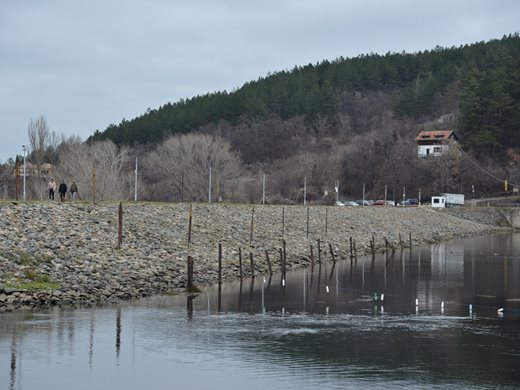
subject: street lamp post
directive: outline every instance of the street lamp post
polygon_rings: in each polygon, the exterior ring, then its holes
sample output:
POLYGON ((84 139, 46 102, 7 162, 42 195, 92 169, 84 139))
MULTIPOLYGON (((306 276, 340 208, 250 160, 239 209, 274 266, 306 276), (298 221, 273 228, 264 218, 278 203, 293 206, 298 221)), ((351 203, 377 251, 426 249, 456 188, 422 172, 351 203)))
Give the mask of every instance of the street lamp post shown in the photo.
POLYGON ((22 145, 23 153, 23 200, 26 201, 26 149, 25 145, 22 145))

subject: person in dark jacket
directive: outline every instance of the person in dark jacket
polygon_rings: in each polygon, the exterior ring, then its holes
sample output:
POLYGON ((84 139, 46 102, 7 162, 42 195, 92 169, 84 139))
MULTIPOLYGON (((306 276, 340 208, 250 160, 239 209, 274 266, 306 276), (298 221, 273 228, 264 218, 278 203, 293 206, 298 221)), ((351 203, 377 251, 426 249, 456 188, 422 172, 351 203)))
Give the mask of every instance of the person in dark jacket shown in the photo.
POLYGON ((70 187, 70 191, 71 199, 73 200, 77 200, 78 198, 78 188, 74 181, 73 181, 70 187))
POLYGON ((62 202, 65 201, 67 190, 67 185, 62 181, 59 187, 60 199, 62 202))

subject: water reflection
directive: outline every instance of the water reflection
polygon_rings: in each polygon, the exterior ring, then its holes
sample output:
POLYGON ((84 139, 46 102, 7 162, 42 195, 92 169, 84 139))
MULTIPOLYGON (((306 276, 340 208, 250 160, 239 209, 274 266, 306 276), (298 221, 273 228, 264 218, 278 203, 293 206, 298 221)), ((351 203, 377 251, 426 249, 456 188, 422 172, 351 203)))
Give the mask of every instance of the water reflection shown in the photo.
POLYGON ((17 334, 13 333, 12 340, 12 342, 10 350, 11 354, 10 355, 10 377, 9 375, 10 381, 10 390, 13 390, 16 382, 16 361, 17 357, 16 351, 17 353, 16 339, 16 335, 17 334))
POLYGON ((214 287, 198 295, 157 297, 100 308, 71 310, 55 309, 40 313, 22 312, 0 314, 0 388, 19 389, 46 388, 59 389, 125 388, 131 390, 146 387, 165 389, 173 387, 226 389, 250 386, 253 377, 258 388, 304 389, 358 387, 413 388, 480 387, 515 386, 520 383, 520 264, 520 234, 506 234, 437 244, 422 248, 398 250, 393 254, 348 260, 334 264, 319 262, 312 268, 287 273, 284 284, 281 275, 262 276, 214 287))
POLYGON ((120 352, 121 346, 121 308, 117 307, 116 324, 116 339, 115 343, 116 351, 116 356, 118 363, 119 361, 120 352))

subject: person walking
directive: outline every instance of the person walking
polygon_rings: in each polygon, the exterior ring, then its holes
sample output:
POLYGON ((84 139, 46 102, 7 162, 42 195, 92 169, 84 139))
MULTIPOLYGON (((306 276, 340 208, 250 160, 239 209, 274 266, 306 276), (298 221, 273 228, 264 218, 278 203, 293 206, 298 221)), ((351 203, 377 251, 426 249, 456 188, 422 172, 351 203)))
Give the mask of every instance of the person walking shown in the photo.
POLYGON ((49 201, 50 200, 54 200, 54 193, 56 188, 56 184, 53 178, 51 178, 48 184, 49 201))
POLYGON ((71 199, 73 200, 77 200, 78 198, 78 190, 77 186, 74 181, 73 181, 70 187, 70 191, 71 199))
POLYGON ((60 199, 61 202, 65 201, 66 197, 67 189, 67 185, 62 181, 59 187, 60 199))

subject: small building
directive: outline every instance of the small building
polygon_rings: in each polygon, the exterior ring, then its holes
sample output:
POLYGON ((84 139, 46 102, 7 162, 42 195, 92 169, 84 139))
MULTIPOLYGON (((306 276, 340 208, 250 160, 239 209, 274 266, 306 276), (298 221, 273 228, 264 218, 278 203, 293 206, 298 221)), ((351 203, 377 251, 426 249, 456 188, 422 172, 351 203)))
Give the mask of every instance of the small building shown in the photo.
POLYGON ((417 145, 418 157, 437 157, 445 155, 449 149, 451 144, 458 141, 458 138, 452 130, 434 130, 430 131, 421 131, 415 138, 417 145))
POLYGON ((442 196, 432 196, 431 201, 431 206, 435 208, 444 208, 445 206, 445 198, 442 196))
MULTIPOLYGON (((54 173, 54 166, 49 163, 44 163, 39 166, 26 161, 25 166, 25 173, 26 177, 38 177, 47 178, 52 177, 54 173)), ((23 177, 24 173, 24 167, 23 162, 20 161, 18 172, 19 177, 23 177)), ((13 175, 16 176, 16 168, 13 175)))

